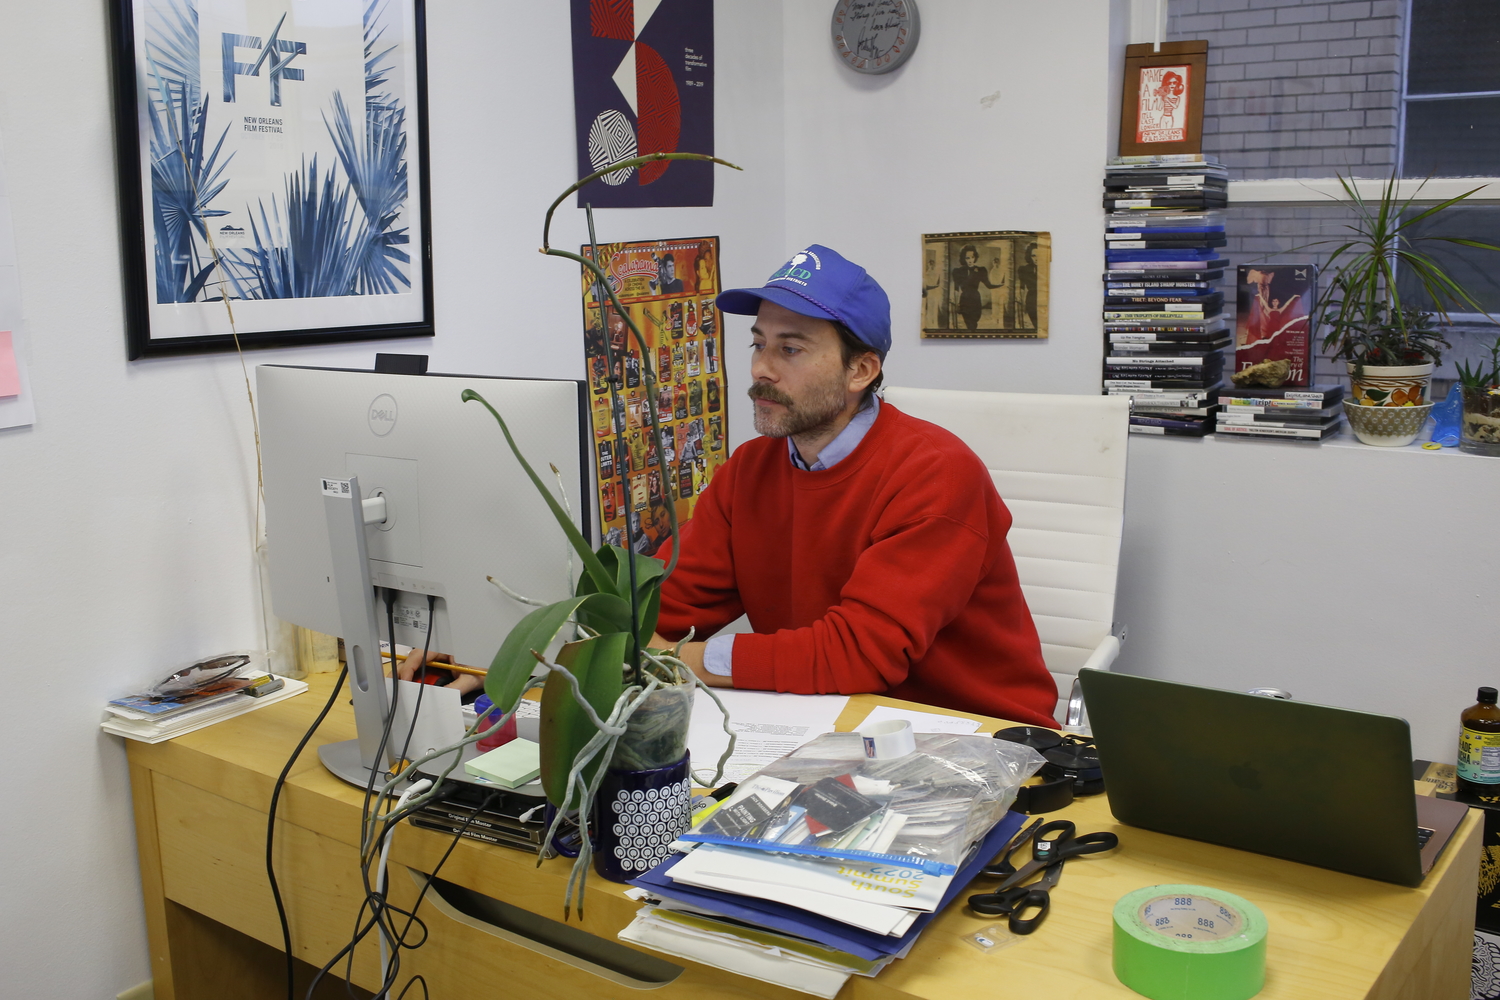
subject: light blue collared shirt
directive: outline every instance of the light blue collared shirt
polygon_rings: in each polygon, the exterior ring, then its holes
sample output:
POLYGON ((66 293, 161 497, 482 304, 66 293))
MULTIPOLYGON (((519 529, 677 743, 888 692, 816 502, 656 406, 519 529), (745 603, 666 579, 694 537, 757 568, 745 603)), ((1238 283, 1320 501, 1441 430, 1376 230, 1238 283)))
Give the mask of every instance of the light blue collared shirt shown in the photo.
MULTIPOLYGON (((787 438, 790 460, 795 468, 812 472, 825 471, 848 457, 860 444, 877 418, 881 403, 878 396, 871 393, 869 405, 861 409, 828 445, 824 447, 811 466, 806 465, 791 438, 787 438)), ((704 666, 710 673, 720 676, 732 676, 732 651, 735 634, 715 636, 706 641, 704 652, 704 666)))

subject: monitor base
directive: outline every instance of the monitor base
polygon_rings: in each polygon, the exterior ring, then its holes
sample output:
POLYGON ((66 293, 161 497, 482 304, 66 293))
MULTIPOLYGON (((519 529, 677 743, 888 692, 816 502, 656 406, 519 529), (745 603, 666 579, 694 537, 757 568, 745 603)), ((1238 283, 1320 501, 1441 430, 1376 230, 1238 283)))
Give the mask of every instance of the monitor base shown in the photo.
MULTIPOLYGON (((362 762, 359 741, 356 739, 321 745, 318 751, 319 758, 324 767, 335 776, 348 783, 362 789, 369 787, 372 769, 365 767, 362 762)), ((377 779, 377 785, 382 783, 377 779)))

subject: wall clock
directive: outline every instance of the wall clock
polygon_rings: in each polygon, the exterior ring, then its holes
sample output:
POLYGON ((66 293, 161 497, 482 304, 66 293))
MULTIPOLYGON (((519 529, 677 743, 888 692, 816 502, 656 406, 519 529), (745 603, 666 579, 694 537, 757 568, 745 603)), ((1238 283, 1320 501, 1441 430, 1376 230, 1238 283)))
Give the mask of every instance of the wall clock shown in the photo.
POLYGON ((837 0, 832 16, 831 33, 835 50, 844 63, 857 72, 868 74, 882 74, 892 71, 909 59, 916 47, 920 32, 919 17, 915 0, 837 0))

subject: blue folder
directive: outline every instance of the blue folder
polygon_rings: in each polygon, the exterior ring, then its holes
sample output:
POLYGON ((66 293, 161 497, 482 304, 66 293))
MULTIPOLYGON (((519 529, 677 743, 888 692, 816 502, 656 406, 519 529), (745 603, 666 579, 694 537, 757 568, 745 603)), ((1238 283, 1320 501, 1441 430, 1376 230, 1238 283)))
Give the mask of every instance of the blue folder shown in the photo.
MULTIPOLYGON (((919 935, 937 913, 925 913, 918 916, 906 934, 899 937, 877 934, 795 907, 754 897, 689 886, 674 882, 666 873, 686 855, 674 855, 655 868, 630 882, 658 896, 669 898, 754 925, 805 938, 868 960, 876 960, 898 953, 919 935)), ((1009 811, 981 842, 979 848, 955 875, 936 912, 940 912, 966 890, 981 868, 994 858, 1028 817, 1009 811)))

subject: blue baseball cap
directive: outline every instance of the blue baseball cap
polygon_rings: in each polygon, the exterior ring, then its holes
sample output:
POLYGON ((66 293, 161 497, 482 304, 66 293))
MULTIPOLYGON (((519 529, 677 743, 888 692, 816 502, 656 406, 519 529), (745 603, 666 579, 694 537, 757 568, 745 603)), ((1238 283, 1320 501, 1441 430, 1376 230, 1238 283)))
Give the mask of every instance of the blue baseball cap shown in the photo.
POLYGON ((826 246, 814 244, 795 254, 769 278, 763 287, 725 290, 717 299, 718 306, 726 312, 744 315, 756 315, 762 301, 769 301, 798 314, 843 324, 861 342, 884 358, 891 345, 890 303, 886 292, 864 269, 826 246))

